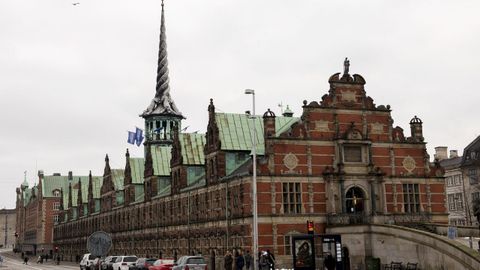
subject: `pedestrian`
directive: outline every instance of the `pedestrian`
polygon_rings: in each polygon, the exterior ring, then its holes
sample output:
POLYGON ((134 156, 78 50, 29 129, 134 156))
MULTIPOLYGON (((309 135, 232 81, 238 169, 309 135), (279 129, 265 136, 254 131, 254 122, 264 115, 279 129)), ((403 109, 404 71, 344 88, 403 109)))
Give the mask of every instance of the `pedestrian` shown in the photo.
POLYGON ((23 260, 25 255, 24 252, 21 253, 21 257, 23 260))
POLYGON ((236 254, 237 254, 236 256, 236 260, 235 262, 236 266, 236 270, 243 270, 244 264, 245 266, 245 261, 244 257, 242 253, 237 251, 236 254))
POLYGON ((230 251, 227 251, 226 255, 224 257, 224 269, 227 270, 232 270, 232 265, 233 261, 232 254, 231 255, 230 251))
POLYGON ((2 256, 0 256, 0 267, 3 266, 3 260, 4 260, 2 256))
POLYGON ((268 270, 269 268, 269 264, 267 256, 267 253, 264 251, 260 252, 259 253, 258 266, 260 270, 268 270))
POLYGON ((29 260, 28 256, 24 256, 24 263, 22 263, 28 265, 28 260, 29 260))
POLYGON ((252 260, 252 256, 250 254, 249 250, 247 250, 245 256, 244 255, 246 270, 250 270, 250 268, 252 260))
POLYGON ((60 263, 60 257, 61 256, 57 255, 56 260, 56 264, 59 265, 60 263))
POLYGON ((328 253, 324 261, 324 263, 325 267, 329 270, 334 270, 335 268, 335 260, 331 254, 332 253, 328 253))
POLYGON ((267 259, 269 265, 269 269, 274 270, 275 268, 275 259, 274 255, 270 252, 271 251, 267 249, 266 253, 267 259))

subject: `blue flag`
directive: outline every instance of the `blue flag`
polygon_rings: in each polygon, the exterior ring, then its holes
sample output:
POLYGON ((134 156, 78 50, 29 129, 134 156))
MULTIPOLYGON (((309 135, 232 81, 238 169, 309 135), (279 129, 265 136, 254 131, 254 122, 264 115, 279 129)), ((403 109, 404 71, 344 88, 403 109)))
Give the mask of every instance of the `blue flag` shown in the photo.
POLYGON ((136 133, 129 131, 128 132, 128 137, 127 142, 130 144, 134 144, 136 139, 136 133))
POLYGON ((136 130, 135 134, 135 138, 137 146, 140 146, 144 138, 143 135, 143 130, 137 127, 136 130))

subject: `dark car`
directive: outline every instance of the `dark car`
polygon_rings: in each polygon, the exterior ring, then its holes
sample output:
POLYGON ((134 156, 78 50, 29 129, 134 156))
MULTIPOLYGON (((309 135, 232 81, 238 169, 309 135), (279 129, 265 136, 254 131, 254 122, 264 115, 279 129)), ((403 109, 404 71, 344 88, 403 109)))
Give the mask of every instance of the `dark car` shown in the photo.
POLYGON ((182 256, 173 267, 172 270, 207 270, 207 266, 204 258, 200 256, 182 256))
POLYGON ((117 256, 108 256, 108 258, 107 256, 101 266, 102 270, 113 270, 112 264, 116 261, 117 256))
POLYGON ((129 267, 129 270, 148 270, 150 266, 151 266, 158 260, 155 258, 139 258, 135 263, 129 267))

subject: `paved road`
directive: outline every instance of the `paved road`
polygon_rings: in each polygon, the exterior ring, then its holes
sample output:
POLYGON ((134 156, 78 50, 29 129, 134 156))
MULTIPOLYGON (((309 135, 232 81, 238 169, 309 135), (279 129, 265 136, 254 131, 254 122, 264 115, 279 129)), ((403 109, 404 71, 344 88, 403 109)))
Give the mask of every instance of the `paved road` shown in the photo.
POLYGON ((23 264, 19 256, 14 254, 10 252, 0 252, 1 256, 5 259, 2 266, 0 266, 0 269, 25 270, 54 270, 59 269, 57 270, 66 269, 68 270, 73 269, 78 270, 80 266, 67 262, 63 262, 59 265, 55 265, 54 262, 50 261, 50 259, 47 263, 41 264, 37 264, 36 261, 31 259, 27 265, 23 264))

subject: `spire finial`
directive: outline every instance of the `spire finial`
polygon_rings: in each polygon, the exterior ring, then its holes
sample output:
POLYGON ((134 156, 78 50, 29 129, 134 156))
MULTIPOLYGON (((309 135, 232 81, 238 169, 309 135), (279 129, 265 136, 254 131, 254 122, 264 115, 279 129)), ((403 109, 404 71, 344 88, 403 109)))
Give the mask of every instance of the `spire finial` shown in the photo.
POLYGON ((347 75, 349 74, 349 70, 350 62, 347 57, 346 57, 344 61, 344 74, 342 75, 347 75))
POLYGON ((169 81, 168 70, 167 49, 166 36, 165 17, 164 12, 164 4, 162 0, 161 9, 160 43, 159 47, 158 62, 157 72, 156 87, 156 93, 150 104, 147 108, 142 114, 143 117, 152 114, 171 114, 179 116, 183 118, 182 114, 177 108, 173 100, 170 95, 169 81))

